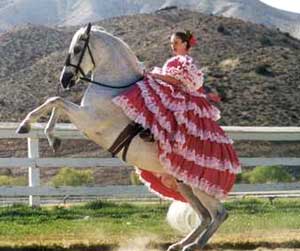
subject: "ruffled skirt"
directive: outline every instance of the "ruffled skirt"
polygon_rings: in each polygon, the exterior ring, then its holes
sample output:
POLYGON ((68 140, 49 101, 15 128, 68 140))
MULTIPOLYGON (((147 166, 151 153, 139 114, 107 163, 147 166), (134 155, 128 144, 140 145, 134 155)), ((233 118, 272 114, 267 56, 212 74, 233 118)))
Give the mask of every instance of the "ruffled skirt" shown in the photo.
POLYGON ((166 175, 163 175, 144 170, 140 167, 138 171, 140 177, 148 186, 153 191, 164 197, 182 201, 186 201, 178 191, 177 192, 175 178, 182 181, 187 184, 198 188, 203 191, 219 199, 224 199, 234 184, 236 174, 240 172, 241 168, 238 158, 232 146, 233 141, 226 135, 220 126, 216 122, 220 117, 220 112, 216 107, 209 103, 202 89, 195 91, 191 91, 185 90, 147 76, 144 80, 138 82, 131 88, 113 99, 114 103, 123 109, 124 113, 131 119, 140 124, 145 128, 149 128, 153 134, 158 146, 160 162, 166 171, 166 175))

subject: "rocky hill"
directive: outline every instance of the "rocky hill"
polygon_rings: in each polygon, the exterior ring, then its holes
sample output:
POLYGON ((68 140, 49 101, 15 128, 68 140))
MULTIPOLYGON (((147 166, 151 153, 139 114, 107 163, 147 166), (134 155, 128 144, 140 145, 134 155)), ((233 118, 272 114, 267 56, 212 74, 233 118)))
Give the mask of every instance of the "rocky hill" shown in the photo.
POLYGON ((62 32, 56 29, 49 28, 42 26, 37 26, 30 25, 23 27, 19 27, 12 29, 8 32, 1 35, 0 38, 0 53, 1 57, 0 66, 0 78, 7 76, 14 72, 18 71, 32 65, 40 59, 60 49, 68 46, 68 41, 66 41, 65 36, 66 32, 62 32))
MULTIPOLYGON (((133 49, 141 60, 145 61, 147 67, 163 64, 164 60, 170 56, 169 37, 174 29, 189 29, 194 30, 199 39, 199 45, 192 51, 192 55, 207 72, 206 84, 218 92, 223 98, 220 108, 224 114, 221 123, 225 125, 272 126, 300 126, 300 67, 300 41, 275 29, 270 29, 263 26, 241 21, 236 19, 206 15, 185 10, 170 10, 157 13, 114 18, 97 22, 110 32, 124 39, 133 49)), ((3 34, 0 39, 4 41, 0 46, 0 102, 1 108, 0 121, 20 121, 26 113, 42 103, 46 98, 55 94, 56 86, 64 62, 64 58, 73 33, 76 29, 58 30, 41 27, 30 26, 22 29, 3 34)), ((79 85, 73 92, 62 94, 66 96, 71 95, 72 100, 79 102, 84 85, 79 85)))
POLYGON ((293 36, 300 37, 300 31, 299 27, 300 21, 300 14, 292 13, 280 10, 267 5, 258 0, 185 0, 153 0, 149 1, 145 0, 108 0, 104 1, 92 0, 45 0, 41 1, 31 0, 0 0, 0 30, 4 31, 16 26, 22 25, 29 23, 37 25, 56 26, 69 26, 80 25, 88 22, 92 22, 117 16, 123 16, 136 14, 153 12, 159 9, 174 6, 204 13, 222 16, 238 18, 244 20, 280 28, 282 30, 291 33, 293 36))

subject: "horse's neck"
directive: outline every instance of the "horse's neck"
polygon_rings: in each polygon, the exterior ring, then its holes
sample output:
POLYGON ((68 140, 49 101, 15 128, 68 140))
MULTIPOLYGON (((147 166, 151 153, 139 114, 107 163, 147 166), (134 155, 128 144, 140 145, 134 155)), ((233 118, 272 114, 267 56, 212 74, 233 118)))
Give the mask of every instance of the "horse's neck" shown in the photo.
MULTIPOLYGON (((142 76, 142 70, 137 59, 131 50, 121 41, 107 34, 103 34, 99 33, 98 36, 102 36, 94 40, 94 52, 101 51, 101 55, 96 55, 95 60, 97 57, 96 68, 93 72, 93 80, 104 84, 116 87, 121 87, 138 81, 142 76)), ((101 136, 101 144, 105 148, 109 146, 122 130, 130 121, 119 107, 113 104, 112 98, 126 90, 121 88, 117 89, 104 87, 94 84, 90 84, 85 93, 81 105, 90 108, 93 112, 97 121, 97 126, 96 130, 101 136)))
MULTIPOLYGON (((106 34, 102 34, 102 38, 105 42, 106 46, 103 46, 103 44, 98 43, 98 48, 103 48, 97 51, 102 51, 102 55, 99 55, 99 62, 96 62, 96 68, 93 72, 93 79, 98 82, 116 86, 121 86, 135 81, 141 77, 143 73, 143 70, 141 64, 133 53, 128 46, 120 40, 110 35, 106 34)), ((96 52, 97 50, 97 43, 96 46, 96 52)))
POLYGON ((112 98, 116 96, 122 92, 122 89, 116 89, 105 87, 95 84, 89 84, 87 88, 81 101, 81 106, 89 107, 93 107, 95 110, 103 112, 102 111, 102 110, 106 105, 110 105, 112 98))

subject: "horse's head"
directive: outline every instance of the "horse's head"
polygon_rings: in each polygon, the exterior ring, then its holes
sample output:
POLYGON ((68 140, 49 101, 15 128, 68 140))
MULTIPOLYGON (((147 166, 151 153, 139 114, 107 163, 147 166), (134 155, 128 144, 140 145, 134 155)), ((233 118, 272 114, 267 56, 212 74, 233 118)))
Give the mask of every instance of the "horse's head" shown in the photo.
POLYGON ((86 77, 86 75, 92 71, 95 66, 95 62, 91 51, 90 40, 91 22, 85 27, 80 29, 74 34, 63 70, 61 74, 60 81, 64 88, 70 88, 82 78, 86 77))
POLYGON ((134 53, 125 42, 97 26, 92 27, 89 23, 86 27, 81 28, 74 34, 63 70, 61 74, 60 81, 64 88, 69 88, 76 84, 80 80, 82 80, 102 86, 119 89, 126 88, 134 83, 143 77, 143 68, 134 53), (93 80, 86 75, 91 72, 93 75, 93 80))

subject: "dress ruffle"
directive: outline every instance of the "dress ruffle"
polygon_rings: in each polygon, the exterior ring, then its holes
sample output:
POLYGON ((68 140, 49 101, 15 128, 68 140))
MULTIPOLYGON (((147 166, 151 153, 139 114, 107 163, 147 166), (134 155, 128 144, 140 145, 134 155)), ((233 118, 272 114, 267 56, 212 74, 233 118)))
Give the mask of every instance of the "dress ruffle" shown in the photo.
MULTIPOLYGON (((223 199, 231 189, 235 181, 235 175, 241 171, 240 163, 232 146, 233 141, 226 135, 222 129, 215 121, 220 118, 220 112, 216 107, 209 103, 202 89, 195 91, 186 91, 161 81, 157 81, 147 75, 144 80, 140 81, 129 90, 114 98, 113 102, 122 108, 125 114, 134 121, 151 130, 158 145, 160 162, 168 174, 190 185, 198 188, 219 199, 223 199)), ((161 175, 144 170, 140 166, 139 173, 140 177, 148 186, 152 190, 164 197, 184 201, 184 198, 174 189, 165 184, 161 175)))

